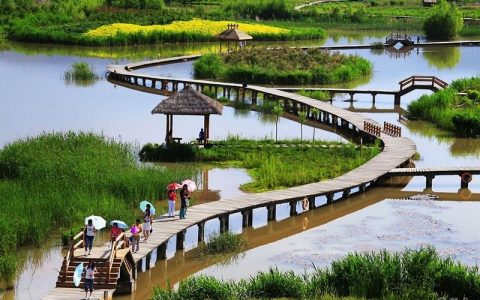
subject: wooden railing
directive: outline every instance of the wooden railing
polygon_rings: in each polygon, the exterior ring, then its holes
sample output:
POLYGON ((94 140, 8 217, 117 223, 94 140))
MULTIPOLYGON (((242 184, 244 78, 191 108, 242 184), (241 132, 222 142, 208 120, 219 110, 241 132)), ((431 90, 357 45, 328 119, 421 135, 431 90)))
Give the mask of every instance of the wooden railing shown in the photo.
POLYGON ((110 251, 109 259, 107 263, 107 277, 106 275, 107 281, 107 285, 110 281, 110 276, 112 267, 114 260, 116 257, 116 253, 118 249, 122 249, 126 247, 126 237, 125 232, 122 232, 112 243, 110 251))
POLYGON ((394 33, 393 33, 386 37, 386 43, 390 40, 405 40, 412 41, 412 38, 410 34, 394 33))
POLYGON ((377 125, 370 123, 366 121, 364 121, 364 131, 365 131, 378 137, 381 135, 381 127, 377 125))
POLYGON ((64 259, 63 268, 63 282, 66 282, 67 278, 67 274, 68 268, 70 262, 74 256, 75 249, 77 249, 84 246, 85 241, 84 240, 84 230, 82 229, 77 235, 70 239, 69 245, 69 249, 64 259))
POLYGON ((384 122, 384 127, 383 132, 388 135, 395 137, 401 137, 401 127, 398 126, 387 122, 384 122))
POLYGON ((400 91, 407 87, 412 86, 413 86, 417 83, 423 83, 425 82, 430 83, 431 86, 438 89, 442 89, 448 86, 448 83, 447 83, 440 79, 434 76, 418 76, 414 75, 414 76, 409 77, 399 82, 400 87, 400 91))

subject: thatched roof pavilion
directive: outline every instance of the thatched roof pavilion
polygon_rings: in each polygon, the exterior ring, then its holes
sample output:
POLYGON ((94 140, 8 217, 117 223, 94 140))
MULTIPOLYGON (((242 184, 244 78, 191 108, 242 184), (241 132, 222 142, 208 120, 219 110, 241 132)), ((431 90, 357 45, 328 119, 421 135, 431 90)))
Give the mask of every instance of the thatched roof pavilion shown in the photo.
POLYGON ((172 95, 158 104, 152 111, 152 114, 165 114, 167 118, 166 135, 166 140, 167 144, 172 142, 174 140, 173 135, 173 115, 204 115, 204 138, 202 142, 207 146, 209 135, 209 118, 210 114, 222 114, 223 107, 224 106, 217 101, 191 88, 188 84, 184 89, 172 95))
POLYGON ((235 44, 238 45, 239 43, 241 48, 246 45, 246 41, 251 39, 252 41, 253 37, 239 30, 238 31, 239 25, 237 24, 228 24, 227 26, 227 30, 224 31, 220 33, 217 37, 220 41, 220 51, 221 53, 222 41, 227 41, 228 45, 228 51, 230 51, 230 42, 239 42, 235 44))

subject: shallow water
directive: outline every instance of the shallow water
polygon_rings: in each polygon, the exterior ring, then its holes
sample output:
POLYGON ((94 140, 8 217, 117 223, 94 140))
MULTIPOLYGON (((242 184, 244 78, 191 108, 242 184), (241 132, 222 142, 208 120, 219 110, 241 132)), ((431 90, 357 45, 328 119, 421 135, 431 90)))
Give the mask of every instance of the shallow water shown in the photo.
MULTIPOLYGON (((254 214, 254 228, 246 229, 250 249, 235 262, 225 265, 191 260, 189 252, 175 253, 169 245, 168 260, 157 263, 156 267, 140 275, 137 293, 121 299, 143 299, 149 296, 153 286, 164 285, 168 278, 172 284, 187 276, 200 272, 226 278, 245 278, 257 270, 266 270, 270 266, 301 271, 309 268, 311 261, 321 267, 351 251, 380 249, 401 250, 406 247, 417 247, 422 244, 433 244, 442 255, 450 254, 468 264, 476 264, 479 258, 472 250, 478 249, 480 238, 474 229, 479 225, 473 214, 479 207, 478 202, 449 202, 382 200, 387 197, 399 197, 403 195, 398 189, 378 188, 360 197, 351 199, 288 219, 288 206, 278 207, 277 214, 282 221, 266 223, 266 209, 256 210, 254 214)), ((139 47, 116 47, 108 48, 64 47, 13 43, 0 49, 0 68, 9 76, 0 81, 1 96, 0 101, 0 147, 17 139, 47 131, 84 130, 92 131, 139 145, 149 142, 162 142, 164 138, 165 118, 159 115, 150 115, 150 111, 162 97, 113 86, 103 79, 88 87, 65 84, 62 74, 71 63, 81 60, 92 64, 101 76, 108 64, 195 53, 215 50, 216 44, 170 45, 139 47)), ((357 88, 398 89, 398 81, 413 75, 434 75, 447 81, 462 77, 478 75, 480 68, 480 52, 478 47, 430 47, 399 54, 376 50, 348 50, 344 53, 356 53, 373 61, 374 69, 372 78, 354 83, 357 88)), ((388 121, 402 126, 402 133, 415 141, 422 159, 416 162, 416 166, 453 166, 478 164, 480 155, 480 140, 456 138, 423 122, 398 122, 399 116, 397 112, 377 113, 364 112, 379 122, 388 121)), ((24 256, 30 258, 18 281, 16 291, 7 293, 5 299, 38 299, 54 286, 62 258, 60 246, 51 246, 36 252, 24 248, 24 256)), ((263 114, 225 107, 223 116, 212 116, 212 136, 219 139, 234 135, 252 138, 272 138, 275 133, 275 122, 263 114)), ((198 203, 241 194, 237 186, 248 181, 249 177, 244 170, 213 168, 208 173, 208 190, 195 195, 198 203)), ((377 32, 370 34, 340 34, 323 41, 294 42, 286 45, 351 44, 371 43, 383 40, 388 33, 377 32)), ((174 117, 174 134, 188 140, 194 139, 203 123, 203 118, 174 117)), ((433 193, 448 192, 446 200, 456 198, 460 180, 457 176, 445 176, 434 179, 433 193)), ((140 72, 191 78, 191 62, 151 68, 140 72)), ((300 125, 283 118, 279 124, 279 138, 299 138, 300 125)), ((377 96, 375 108, 380 109, 393 109, 393 96, 377 96)), ((424 188, 424 178, 418 177, 411 180, 404 190, 421 192, 424 188)), ((368 95, 355 96, 354 108, 372 108, 372 102, 368 95)), ((196 233, 194 228, 187 230, 186 250, 196 245, 196 233)), ((316 138, 337 141, 343 139, 329 132, 316 130, 316 138)), ((230 223, 234 232, 241 232, 240 214, 232 216, 230 223)), ((332 104, 349 109, 351 103, 341 101, 349 98, 340 94, 332 104)), ((417 91, 402 98, 402 108, 424 92, 417 91)), ((218 230, 218 220, 207 222, 206 233, 218 230)), ((470 188, 475 193, 480 193, 479 180, 475 176, 470 188)), ((304 127, 304 137, 312 136, 312 129, 304 127)))

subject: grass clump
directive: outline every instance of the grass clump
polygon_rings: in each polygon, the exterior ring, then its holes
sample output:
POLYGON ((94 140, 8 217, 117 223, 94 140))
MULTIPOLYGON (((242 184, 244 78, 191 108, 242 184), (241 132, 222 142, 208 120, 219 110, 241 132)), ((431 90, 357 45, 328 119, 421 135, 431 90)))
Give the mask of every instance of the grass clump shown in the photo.
POLYGON ((165 195, 165 186, 169 183, 191 177, 190 171, 184 168, 178 171, 173 171, 151 166, 139 166, 131 145, 121 143, 90 133, 46 133, 34 138, 29 138, 11 143, 0 150, 0 225, 0 256, 12 254, 18 246, 40 243, 52 233, 60 238, 62 230, 66 228, 80 228, 83 224, 84 218, 89 215, 100 215, 107 220, 120 219, 128 223, 134 221, 138 208, 138 202, 142 199, 162 199, 165 195))
POLYGON ((330 101, 331 97, 329 93, 324 91, 315 91, 299 90, 297 93, 303 96, 309 97, 317 100, 324 101, 330 101))
POLYGON ((197 289, 202 296, 195 299, 218 299, 213 297, 223 292, 224 299, 257 299, 274 298, 307 299, 406 299, 414 300, 421 299, 437 300, 441 297, 464 299, 480 299, 480 274, 477 267, 468 267, 456 262, 449 258, 441 258, 433 248, 428 247, 415 250, 406 250, 401 253, 390 253, 386 251, 366 253, 352 253, 341 259, 333 262, 330 268, 316 269, 310 274, 298 275, 291 272, 282 272, 274 268, 238 282, 223 282, 214 278, 201 276, 196 280, 191 277, 181 282, 179 289, 175 291, 171 289, 165 291, 156 288, 152 300, 167 299, 191 299, 189 295, 194 295, 197 289), (202 289, 206 287, 216 290, 205 294, 202 289), (206 281, 205 285, 197 286, 202 281, 206 281))
POLYGON ((84 62, 77 62, 72 64, 68 70, 64 74, 64 78, 67 83, 74 83, 78 85, 90 85, 100 78, 95 72, 93 66, 90 65, 84 62))
POLYGON ((286 48, 273 50, 265 49, 246 49, 228 54, 206 54, 194 62, 194 71, 195 77, 200 78, 212 79, 230 82, 248 82, 262 84, 319 84, 345 82, 371 75, 372 67, 370 62, 358 56, 341 54, 337 52, 331 52, 319 49, 310 49, 306 50, 286 48))
POLYGON ((432 13, 425 19, 424 24, 424 28, 426 35, 428 39, 439 40, 450 40, 455 38, 463 26, 463 18, 462 14, 459 10, 456 5, 448 3, 444 0, 440 0, 440 3, 434 6, 432 13))
POLYGON ((246 242, 242 235, 235 234, 229 231, 220 234, 216 233, 210 235, 207 243, 202 243, 195 249, 197 258, 207 258, 208 256, 220 254, 233 254, 238 253, 244 250, 246 246, 246 242))
POLYGON ((454 132, 462 136, 476 136, 480 135, 480 77, 473 77, 453 81, 450 86, 443 90, 431 95, 425 95, 409 104, 408 109, 410 116, 432 122, 441 128, 454 132))

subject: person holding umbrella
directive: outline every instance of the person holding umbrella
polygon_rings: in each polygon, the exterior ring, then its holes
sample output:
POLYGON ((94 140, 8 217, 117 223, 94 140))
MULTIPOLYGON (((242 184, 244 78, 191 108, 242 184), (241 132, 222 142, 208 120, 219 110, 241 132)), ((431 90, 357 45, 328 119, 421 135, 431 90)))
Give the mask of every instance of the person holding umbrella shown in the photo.
POLYGON ((86 268, 85 273, 85 285, 84 283, 85 295, 86 299, 88 299, 92 296, 93 290, 93 288, 94 276, 97 271, 95 264, 93 260, 90 260, 86 268), (90 296, 87 297, 88 291, 90 291, 90 296))
POLYGON ((85 256, 90 255, 93 244, 94 238, 97 231, 97 230, 93 224, 93 223, 92 219, 88 219, 88 221, 84 229, 84 236, 85 252, 85 256), (88 250, 88 255, 87 252, 87 248, 88 250))
POLYGON ((153 222, 151 210, 151 206, 150 204, 146 204, 146 208, 144 212, 144 221, 143 228, 144 242, 146 242, 152 230, 152 222, 153 222))
POLYGON ((175 189, 169 189, 167 194, 168 200, 168 211, 169 217, 174 218, 175 211, 175 207, 176 193, 175 189))

